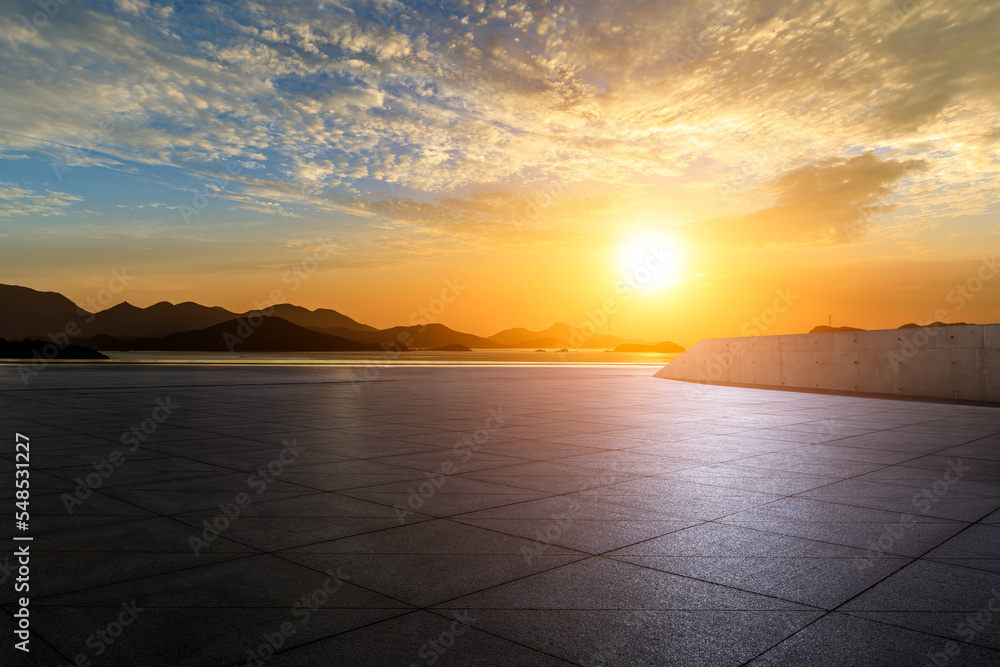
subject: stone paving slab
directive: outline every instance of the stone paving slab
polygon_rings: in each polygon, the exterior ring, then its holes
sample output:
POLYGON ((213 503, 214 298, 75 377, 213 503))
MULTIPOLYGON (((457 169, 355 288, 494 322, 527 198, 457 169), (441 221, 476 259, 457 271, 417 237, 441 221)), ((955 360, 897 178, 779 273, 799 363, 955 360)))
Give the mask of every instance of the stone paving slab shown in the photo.
POLYGON ((0 492, 4 508, 0 562, 0 665, 687 665, 1000 665, 1000 408, 691 384, 653 378, 654 367, 386 367, 362 380, 363 367, 53 364, 25 386, 13 366, 0 366, 0 492), (31 654, 15 651, 14 536, 31 535, 31 654), (31 437, 31 520, 27 533, 15 528, 15 432, 31 437))

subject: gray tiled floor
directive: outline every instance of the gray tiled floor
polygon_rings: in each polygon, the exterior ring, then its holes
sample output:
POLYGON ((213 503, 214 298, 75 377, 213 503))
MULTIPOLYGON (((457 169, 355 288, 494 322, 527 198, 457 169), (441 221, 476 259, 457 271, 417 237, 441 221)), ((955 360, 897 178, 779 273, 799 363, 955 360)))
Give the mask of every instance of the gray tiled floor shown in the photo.
MULTIPOLYGON (((696 385, 651 378, 652 368, 383 367, 371 383, 354 383, 358 368, 328 367, 66 365, 50 367, 24 388, 13 368, 0 366, 0 415, 5 443, 18 431, 32 437, 31 584, 32 653, 27 658, 11 649, 14 591, 1 571, 0 664, 64 665, 82 656, 96 665, 321 665, 1000 665, 1000 409, 696 385), (133 450, 122 438, 168 398, 179 407, 133 450), (125 461, 100 480, 93 471, 117 449, 125 461), (99 482, 85 500, 68 506, 66 498, 88 479, 99 482), (123 603, 143 610, 117 634, 123 603)), ((14 511, 12 444, 0 452, 5 517, 14 511)), ((0 531, 8 545, 16 530, 6 518, 0 531)))

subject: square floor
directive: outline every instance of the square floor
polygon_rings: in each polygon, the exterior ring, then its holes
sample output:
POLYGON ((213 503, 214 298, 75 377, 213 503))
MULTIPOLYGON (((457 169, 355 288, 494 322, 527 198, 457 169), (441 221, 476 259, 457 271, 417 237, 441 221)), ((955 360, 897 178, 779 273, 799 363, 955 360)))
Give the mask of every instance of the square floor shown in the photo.
POLYGON ((699 385, 653 378, 654 367, 387 367, 374 373, 348 366, 216 366, 53 364, 25 387, 13 366, 0 367, 0 493, 4 497, 3 551, 0 555, 0 665, 804 665, 1000 665, 1000 408, 699 385), (30 655, 14 650, 16 546, 30 544, 30 655), (30 437, 30 526, 25 532, 15 526, 15 433, 30 437))

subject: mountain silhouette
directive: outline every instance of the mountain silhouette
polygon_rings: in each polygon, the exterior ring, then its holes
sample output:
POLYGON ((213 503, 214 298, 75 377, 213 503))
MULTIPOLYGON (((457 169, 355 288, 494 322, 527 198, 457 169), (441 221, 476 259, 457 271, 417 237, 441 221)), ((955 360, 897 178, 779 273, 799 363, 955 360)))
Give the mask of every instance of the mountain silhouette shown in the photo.
POLYGON ((900 326, 899 329, 927 327, 937 327, 960 326, 968 326, 970 323, 963 322, 947 323, 939 321, 934 322, 929 324, 922 324, 910 323, 900 326))
POLYGON ((64 296, 55 292, 42 292, 25 287, 10 285, 0 285, 0 338, 11 340, 33 337, 44 338, 51 334, 63 333, 74 325, 80 328, 80 334, 69 331, 71 335, 87 335, 94 332, 85 322, 92 314, 77 307, 74 303, 64 296))
POLYGON ((533 331, 522 327, 508 329, 488 337, 492 340, 506 347, 520 347, 522 343, 530 340, 547 338, 567 341, 571 338, 578 338, 580 334, 577 329, 566 323, 559 322, 541 331, 533 331))
MULTIPOLYGON (((68 325, 76 324, 81 331, 70 334, 82 338, 104 335, 116 338, 155 338, 177 333, 194 331, 239 318, 257 315, 257 311, 238 313, 219 307, 210 307, 191 302, 175 304, 165 301, 143 308, 124 302, 94 314, 79 308, 69 299, 55 292, 41 292, 25 287, 6 285, 0 286, 0 336, 9 339, 18 339, 33 336, 43 338, 52 333, 63 332, 68 325)), ((306 328, 340 327, 347 330, 376 331, 372 328, 336 311, 322 308, 313 311, 290 304, 280 304, 269 308, 269 315, 279 317, 306 328)))
POLYGON ((391 345, 398 341, 408 347, 433 348, 455 344, 464 345, 471 348, 498 348, 502 346, 492 340, 471 334, 455 331, 442 324, 432 322, 431 324, 410 326, 399 326, 381 330, 365 331, 351 330, 341 327, 318 329, 324 333, 350 338, 361 342, 391 345))
POLYGON ((287 320, 300 326, 316 330, 332 328, 343 328, 355 331, 378 331, 375 327, 360 323, 343 314, 331 309, 321 308, 311 311, 303 307, 285 303, 276 305, 269 309, 269 315, 287 320))
POLYGON ((524 328, 515 328, 504 330, 488 338, 504 347, 550 347, 554 345, 542 344, 537 341, 548 340, 564 341, 558 347, 589 348, 612 348, 627 341, 622 338, 605 334, 597 335, 585 329, 574 327, 566 323, 559 322, 541 331, 534 331, 524 328), (532 341, 538 343, 533 346, 532 341))
POLYGON ((220 307, 208 307, 192 302, 173 304, 165 301, 157 303, 146 308, 139 308, 126 301, 96 314, 92 322, 87 328, 91 333, 126 338, 156 337, 180 332, 198 330, 236 318, 236 314, 220 307))
POLYGON ((823 325, 819 325, 810 330, 808 333, 812 334, 821 333, 845 332, 858 331, 865 331, 862 329, 848 326, 834 327, 823 325))
POLYGON ((68 298, 56 292, 43 292, 20 286, 0 285, 0 338, 15 340, 32 337, 52 340, 53 335, 66 336, 93 348, 109 350, 222 351, 229 349, 219 341, 228 332, 235 332, 241 322, 264 321, 259 330, 234 348, 243 351, 293 351, 378 350, 388 346, 430 349, 459 344, 474 349, 511 347, 612 349, 626 341, 620 337, 594 333, 559 322, 540 332, 522 328, 508 329, 488 338, 457 331, 438 323, 377 329, 331 309, 321 308, 314 310, 291 304, 280 304, 267 308, 266 316, 255 310, 238 313, 219 307, 211 307, 192 302, 174 303, 163 301, 144 308, 125 302, 95 313, 79 308, 68 298))
MULTIPOLYGON (((125 302, 97 314, 89 328, 96 333, 124 338, 155 337, 201 329, 242 317, 247 318, 261 315, 260 311, 251 311, 236 313, 220 307, 208 307, 192 302, 174 304, 164 301, 145 308, 138 308, 125 302)), ((279 317, 299 326, 312 329, 324 327, 342 327, 346 329, 371 330, 375 328, 357 322, 347 316, 330 309, 319 309, 311 311, 303 307, 290 304, 279 304, 268 308, 268 316, 279 317)))
POLYGON ((279 317, 237 318, 199 330, 173 334, 156 338, 122 339, 101 335, 77 342, 96 349, 112 351, 200 351, 223 352, 302 352, 325 351, 384 351, 383 346, 373 343, 363 343, 305 328, 279 317))

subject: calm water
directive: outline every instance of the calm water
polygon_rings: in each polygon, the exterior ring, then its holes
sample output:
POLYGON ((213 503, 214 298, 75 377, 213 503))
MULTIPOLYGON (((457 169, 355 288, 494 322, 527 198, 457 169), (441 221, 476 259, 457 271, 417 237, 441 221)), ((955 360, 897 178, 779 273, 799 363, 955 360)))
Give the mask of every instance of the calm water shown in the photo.
POLYGON ((554 350, 542 352, 506 349, 502 350, 475 350, 468 352, 409 351, 402 353, 376 352, 247 353, 195 352, 104 352, 113 362, 239 364, 378 365, 489 365, 499 364, 530 365, 552 365, 575 364, 662 365, 677 357, 677 354, 641 353, 623 353, 583 350, 561 353, 554 350))

